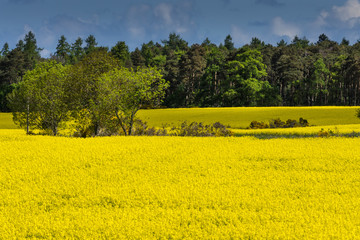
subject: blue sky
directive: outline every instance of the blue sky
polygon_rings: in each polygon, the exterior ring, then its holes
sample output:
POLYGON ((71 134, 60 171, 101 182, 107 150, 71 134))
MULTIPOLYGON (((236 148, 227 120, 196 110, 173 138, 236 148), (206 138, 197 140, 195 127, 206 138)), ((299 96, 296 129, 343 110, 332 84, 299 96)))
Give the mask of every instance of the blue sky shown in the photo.
POLYGON ((19 40, 23 38, 28 31, 34 32, 40 48, 44 48, 41 55, 46 56, 55 51, 58 39, 63 34, 71 44, 78 37, 86 38, 90 33, 95 36, 99 45, 112 47, 118 41, 125 41, 131 50, 150 40, 157 42, 167 38, 170 32, 174 32, 190 43, 200 43, 207 37, 214 43, 218 44, 224 40, 227 34, 231 34, 236 47, 249 43, 252 37, 257 37, 268 43, 275 44, 282 39, 290 42, 296 34, 301 37, 306 36, 310 41, 315 42, 320 34, 324 33, 333 40, 340 41, 344 37, 353 43, 360 39, 360 0, 231 0, 134 0, 130 1, 118 0, 89 0, 85 1, 75 0, 0 0, 0 48, 7 41, 12 49, 19 40))

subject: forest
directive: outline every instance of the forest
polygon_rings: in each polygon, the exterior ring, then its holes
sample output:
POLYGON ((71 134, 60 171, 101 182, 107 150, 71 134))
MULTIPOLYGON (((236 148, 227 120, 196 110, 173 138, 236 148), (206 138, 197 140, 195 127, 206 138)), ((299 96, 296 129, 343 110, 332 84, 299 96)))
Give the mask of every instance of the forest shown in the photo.
POLYGON ((239 48, 235 47, 231 35, 226 36, 223 43, 216 45, 207 38, 202 42, 190 45, 176 33, 170 33, 167 39, 155 43, 152 41, 145 43, 131 51, 123 40, 110 47, 99 46, 94 35, 90 35, 85 39, 77 38, 75 42, 69 43, 64 35, 60 37, 55 52, 47 59, 42 58, 40 54, 42 49, 38 46, 35 35, 30 31, 25 35, 24 39, 19 41, 14 49, 9 49, 8 43, 4 43, 0 53, 0 111, 5 112, 10 110, 8 105, 6 96, 21 82, 26 72, 34 69, 37 64, 51 59, 64 65, 74 65, 83 64, 82 60, 90 54, 99 50, 105 52, 119 63, 122 67, 130 69, 139 69, 145 67, 150 67, 159 70, 168 84, 162 106, 167 108, 190 107, 222 107, 245 106, 323 106, 332 105, 345 106, 358 105, 360 101, 360 41, 352 45, 344 37, 341 43, 332 40, 324 34, 319 35, 318 42, 312 43, 304 37, 296 37, 289 43, 282 40, 274 46, 254 37, 251 42, 239 48))

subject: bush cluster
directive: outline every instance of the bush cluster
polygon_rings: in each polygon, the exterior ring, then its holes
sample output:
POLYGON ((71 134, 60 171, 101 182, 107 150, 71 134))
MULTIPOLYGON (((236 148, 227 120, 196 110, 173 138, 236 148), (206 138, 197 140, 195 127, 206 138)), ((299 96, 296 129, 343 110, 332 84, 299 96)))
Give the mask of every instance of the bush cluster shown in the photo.
POLYGON ((137 119, 136 121, 135 119, 133 135, 138 136, 167 136, 169 135, 167 130, 165 125, 161 129, 157 129, 154 127, 148 127, 147 122, 145 122, 139 119, 137 119))
POLYGON ((171 130, 171 135, 176 136, 201 136, 199 137, 208 136, 232 136, 232 132, 226 128, 227 127, 222 124, 216 121, 214 124, 206 125, 201 122, 200 123, 196 122, 192 122, 189 124, 185 121, 178 127, 173 127, 171 130))
POLYGON ((322 129, 318 132, 317 136, 319 137, 321 137, 325 138, 323 137, 339 136, 339 131, 335 126, 335 129, 334 130, 330 129, 326 130, 324 128, 320 128, 322 129))
MULTIPOLYGON (((149 127, 146 122, 139 119, 136 119, 133 126, 132 131, 132 135, 137 136, 189 136, 204 137, 211 136, 215 137, 224 136, 233 136, 232 131, 228 130, 226 126, 218 122, 211 124, 207 125, 201 122, 200 123, 196 122, 191 122, 190 124, 186 121, 183 122, 178 126, 169 127, 167 124, 163 125, 161 128, 149 127)), ((114 135, 114 132, 108 131, 103 134, 108 136, 114 135)), ((115 135, 121 134, 123 133, 119 132, 115 135)))
POLYGON ((289 119, 285 122, 283 121, 279 118, 271 120, 269 123, 268 123, 256 121, 252 121, 249 126, 248 128, 252 129, 256 129, 275 128, 288 128, 301 127, 305 127, 309 126, 309 124, 307 120, 302 118, 299 118, 299 121, 289 119))

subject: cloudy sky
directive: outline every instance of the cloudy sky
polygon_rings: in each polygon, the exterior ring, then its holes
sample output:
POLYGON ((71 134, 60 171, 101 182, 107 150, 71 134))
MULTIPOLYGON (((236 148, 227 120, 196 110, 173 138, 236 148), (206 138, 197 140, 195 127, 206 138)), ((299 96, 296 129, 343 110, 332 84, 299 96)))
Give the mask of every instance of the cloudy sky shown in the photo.
POLYGON ((231 34, 236 47, 249 43, 252 37, 257 37, 268 43, 275 44, 282 39, 290 42, 296 34, 301 37, 306 36, 310 41, 315 42, 320 34, 324 33, 333 40, 340 41, 344 37, 353 43, 360 39, 360 0, 214 0, 134 0, 130 1, 118 0, 0 0, 0 49, 6 41, 13 49, 19 40, 23 38, 28 31, 34 32, 38 42, 38 46, 44 48, 42 55, 47 56, 55 50, 59 37, 64 34, 71 44, 78 37, 86 38, 89 34, 93 34, 101 46, 113 46, 118 41, 125 41, 132 50, 151 40, 158 42, 167 38, 170 32, 174 32, 190 43, 200 43, 207 37, 214 43, 218 44, 224 40, 227 34, 231 34))

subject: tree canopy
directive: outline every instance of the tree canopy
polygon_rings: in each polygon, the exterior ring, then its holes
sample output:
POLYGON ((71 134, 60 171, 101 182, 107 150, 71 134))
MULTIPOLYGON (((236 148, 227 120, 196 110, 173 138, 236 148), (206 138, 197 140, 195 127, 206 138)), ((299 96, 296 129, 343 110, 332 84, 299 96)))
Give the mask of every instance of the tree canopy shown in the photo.
MULTIPOLYGON (((80 109, 91 109, 90 103, 97 107, 97 79, 101 74, 111 71, 113 65, 135 70, 146 67, 156 68, 170 85, 166 90, 162 107, 195 107, 248 106, 303 106, 326 105, 358 105, 360 101, 360 70, 358 66, 360 53, 360 42, 352 44, 345 38, 339 43, 332 40, 325 34, 320 34, 317 41, 312 43, 305 37, 295 36, 289 43, 284 40, 279 41, 275 47, 254 36, 249 43, 240 47, 236 47, 231 35, 227 35, 222 43, 216 45, 207 38, 200 44, 190 44, 178 34, 170 33, 168 37, 159 43, 150 41, 130 50, 126 42, 119 40, 111 47, 99 46, 94 35, 90 35, 83 39, 79 37, 74 42, 68 42, 66 36, 60 36, 58 42, 56 50, 49 58, 65 65, 73 66, 66 84, 69 92, 73 94, 67 101, 80 109), (83 92, 89 92, 85 97, 75 96, 83 92)), ((24 38, 19 41, 14 49, 10 49, 8 44, 4 42, 0 56, 0 111, 9 111, 6 95, 22 81, 26 72, 33 70, 37 63, 48 60, 40 57, 41 48, 39 48, 34 34, 30 31, 24 38)), ((95 118, 101 119, 95 113, 93 123, 96 130, 95 118)))

